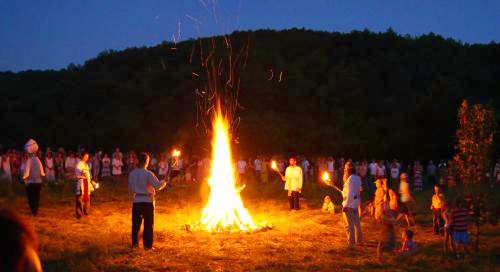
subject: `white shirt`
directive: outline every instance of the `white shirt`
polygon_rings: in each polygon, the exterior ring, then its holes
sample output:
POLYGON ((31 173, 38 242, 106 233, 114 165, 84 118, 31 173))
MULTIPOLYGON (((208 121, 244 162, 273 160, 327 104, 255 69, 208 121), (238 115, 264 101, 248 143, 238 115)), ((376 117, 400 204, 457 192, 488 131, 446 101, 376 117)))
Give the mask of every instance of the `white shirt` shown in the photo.
POLYGON ((285 175, 285 181, 286 181, 284 189, 290 191, 298 191, 302 189, 303 178, 302 175, 302 169, 298 166, 290 166, 286 168, 285 175))
POLYGON ((89 185, 89 195, 93 188, 91 181, 90 169, 87 163, 83 161, 79 161, 76 167, 75 168, 75 175, 77 179, 76 190, 76 194, 78 195, 82 194, 83 190, 83 179, 80 177, 84 177, 88 179, 89 185))
POLYGON ((301 164, 302 166, 302 168, 304 172, 308 172, 309 170, 310 164, 308 160, 303 160, 301 164))
POLYGON ((399 177, 399 168, 395 167, 391 167, 390 172, 391 170, 391 178, 394 179, 398 179, 399 177))
POLYGON ((375 173, 377 177, 380 177, 385 176, 385 166, 381 165, 383 166, 379 166, 377 163, 376 167, 376 171, 375 173))
POLYGON ((76 158, 74 157, 67 157, 65 163, 65 167, 68 168, 74 168, 76 163, 76 158))
POLYGON ((342 206, 348 208, 357 209, 360 203, 360 198, 361 180, 359 176, 355 175, 351 175, 344 184, 342 193, 343 197, 343 199, 342 206))
POLYGON ((374 163, 370 163, 369 165, 370 175, 375 176, 376 174, 376 172, 377 164, 373 162, 374 163))
POLYGON ((334 162, 332 161, 327 161, 327 168, 329 172, 334 172, 334 162))
POLYGON ((261 160, 257 159, 254 161, 255 169, 255 170, 260 172, 261 170, 262 172, 262 164, 261 160))
POLYGON ((165 182, 158 180, 154 173, 144 168, 135 168, 129 175, 128 180, 128 184, 129 192, 134 196, 133 203, 139 203, 143 202, 150 203, 154 203, 155 189, 160 189, 164 186, 165 182))
POLYGON ((246 170, 247 163, 245 162, 247 161, 241 160, 237 162, 238 172, 240 174, 245 174, 246 170))
POLYGON ((122 171, 122 169, 121 169, 123 165, 122 161, 119 159, 114 158, 112 161, 112 165, 113 167, 112 171, 113 175, 121 175, 122 171))

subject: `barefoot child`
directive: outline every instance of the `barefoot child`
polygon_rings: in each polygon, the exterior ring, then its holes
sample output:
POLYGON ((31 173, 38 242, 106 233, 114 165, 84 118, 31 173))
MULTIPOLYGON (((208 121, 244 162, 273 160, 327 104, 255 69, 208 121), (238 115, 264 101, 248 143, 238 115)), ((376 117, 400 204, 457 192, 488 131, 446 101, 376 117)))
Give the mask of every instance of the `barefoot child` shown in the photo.
POLYGON ((463 202, 460 198, 456 200, 455 207, 451 213, 451 225, 453 229, 452 236, 454 241, 453 246, 453 250, 456 255, 457 259, 465 256, 465 253, 468 251, 467 246, 469 242, 468 224, 469 222, 469 211, 464 208, 463 202))
POLYGON ((417 247, 413 241, 413 239, 414 233, 410 230, 404 230, 402 233, 402 239, 403 241, 401 249, 398 251, 401 253, 406 253, 411 255, 412 254, 416 251, 417 247))
POLYGON ((378 258, 382 257, 383 252, 393 251, 395 246, 395 226, 396 220, 394 211, 390 209, 384 209, 381 220, 383 221, 380 227, 382 231, 381 232, 380 239, 378 244, 377 251, 378 258))
POLYGON ((445 255, 446 254, 451 251, 453 251, 453 242, 451 224, 451 215, 450 208, 448 202, 445 202, 443 209, 442 216, 442 218, 444 222, 444 235, 445 237, 443 247, 445 255))

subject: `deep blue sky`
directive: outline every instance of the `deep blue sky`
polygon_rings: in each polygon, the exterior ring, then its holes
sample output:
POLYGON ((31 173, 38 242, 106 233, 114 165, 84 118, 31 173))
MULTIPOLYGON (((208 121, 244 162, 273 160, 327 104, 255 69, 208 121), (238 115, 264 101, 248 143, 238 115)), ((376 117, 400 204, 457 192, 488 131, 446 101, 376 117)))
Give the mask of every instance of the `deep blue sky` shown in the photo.
POLYGON ((384 31, 391 26, 397 33, 415 35, 432 32, 469 43, 488 43, 492 41, 500 42, 500 0, 347 0, 343 1, 329 0, 64 0, 1 0, 0 5, 0 71, 10 70, 15 71, 31 69, 58 69, 66 67, 71 62, 81 64, 106 49, 122 49, 134 46, 153 46, 165 40, 173 41, 172 34, 177 36, 180 28, 180 40, 194 37, 207 36, 241 30, 267 28, 278 29, 297 27, 319 30, 347 32, 368 28, 373 31, 384 31))

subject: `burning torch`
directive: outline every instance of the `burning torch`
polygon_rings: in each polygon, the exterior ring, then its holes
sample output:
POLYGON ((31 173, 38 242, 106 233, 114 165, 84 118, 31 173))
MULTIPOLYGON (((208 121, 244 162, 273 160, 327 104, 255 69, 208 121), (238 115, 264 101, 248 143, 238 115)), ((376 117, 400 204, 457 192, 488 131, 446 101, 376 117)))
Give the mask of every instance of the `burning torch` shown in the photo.
POLYGON ((167 173, 167 175, 165 176, 169 177, 170 180, 176 177, 179 173, 175 172, 173 176, 172 173, 172 169, 173 165, 178 165, 179 161, 179 158, 181 154, 181 151, 177 149, 174 149, 171 154, 171 155, 173 159, 169 161, 169 165, 167 173))
POLYGON ((280 176, 283 181, 284 179, 284 178, 280 171, 279 170, 277 166, 276 160, 275 162, 274 159, 271 163, 271 168, 277 172, 278 172, 278 173, 280 176))
POLYGON ((325 171, 322 176, 322 180, 324 183, 326 185, 333 188, 338 191, 341 192, 342 192, 332 181, 332 180, 328 171, 325 171))

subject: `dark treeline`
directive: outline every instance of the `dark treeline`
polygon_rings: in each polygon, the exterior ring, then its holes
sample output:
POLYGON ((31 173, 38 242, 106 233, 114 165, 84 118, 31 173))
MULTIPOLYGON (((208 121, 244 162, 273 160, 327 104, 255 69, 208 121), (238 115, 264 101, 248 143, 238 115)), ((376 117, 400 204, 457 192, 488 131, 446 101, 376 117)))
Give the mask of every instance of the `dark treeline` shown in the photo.
MULTIPOLYGON (((251 49, 248 64, 242 75, 240 102, 241 125, 236 133, 238 138, 236 150, 247 155, 280 153, 329 154, 336 156, 419 159, 449 157, 453 152, 453 133, 457 126, 456 111, 462 99, 467 98, 474 102, 490 103, 497 109, 500 103, 500 44, 468 45, 433 34, 413 38, 399 35, 390 29, 386 32, 355 31, 347 34, 292 29, 285 31, 262 30, 251 32, 236 32, 231 35, 233 42, 248 41, 251 49)), ((178 145, 197 153, 208 148, 207 137, 197 131, 192 72, 200 69, 188 62, 195 40, 178 43, 175 51, 172 44, 166 43, 150 48, 132 48, 116 52, 109 50, 81 65, 70 65, 61 71, 28 71, 16 73, 6 72, 0 73, 0 106, 2 130, 0 141, 4 147, 18 147, 32 136, 43 146, 75 147, 80 144, 90 149, 116 147, 157 149, 178 145)))

